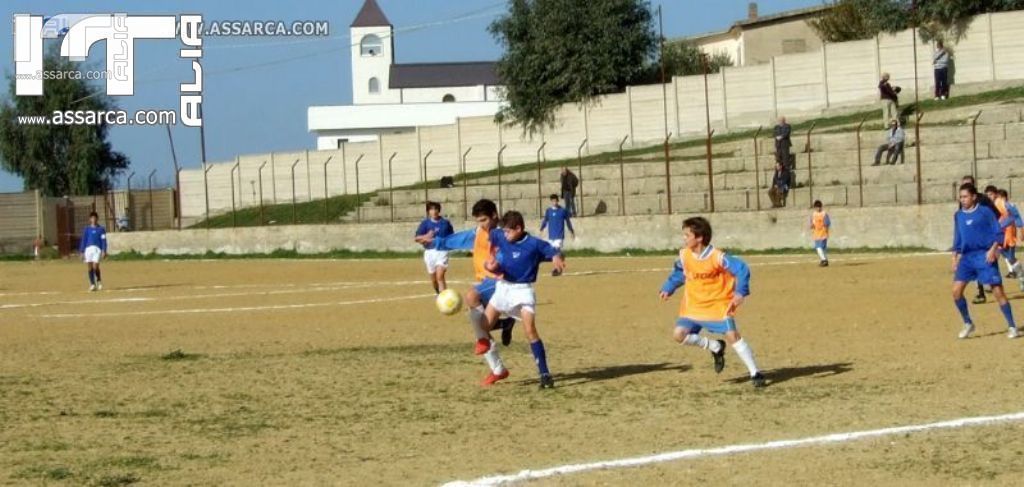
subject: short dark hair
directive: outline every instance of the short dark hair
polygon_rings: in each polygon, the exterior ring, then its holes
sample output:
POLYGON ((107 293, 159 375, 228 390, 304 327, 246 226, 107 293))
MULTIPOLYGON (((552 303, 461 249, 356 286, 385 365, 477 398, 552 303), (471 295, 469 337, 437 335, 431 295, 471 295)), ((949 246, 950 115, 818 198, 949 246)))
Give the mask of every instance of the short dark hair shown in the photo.
POLYGON ((98 220, 98 213, 94 211, 91 211, 89 215, 90 218, 97 218, 98 220))
POLYGON ((812 206, 815 208, 821 208, 823 205, 821 201, 819 200, 815 200, 812 206))
POLYGON ((704 245, 709 245, 712 238, 712 228, 710 222, 706 219, 702 217, 692 217, 684 220, 682 226, 684 229, 688 228, 694 235, 694 236, 702 238, 704 245))
POLYGON ((1008 198, 1009 195, 1007 190, 1003 189, 999 189, 997 193, 1000 196, 1005 199, 1008 198))
POLYGON ((439 202, 429 201, 427 202, 426 203, 426 211, 429 212, 432 208, 437 210, 439 213, 441 210, 441 205, 439 202))
POLYGON ((998 193, 998 188, 993 185, 989 185, 985 187, 984 192, 987 193, 998 193))
POLYGON ((559 196, 556 194, 551 194, 549 197, 550 200, 555 200, 555 201, 559 200, 559 196))
POLYGON ((964 181, 969 181, 973 184, 975 184, 976 180, 975 180, 974 176, 970 175, 966 175, 961 178, 962 183, 964 181))
POLYGON ((512 210, 505 213, 502 218, 502 227, 508 229, 517 228, 525 229, 525 224, 523 216, 520 212, 512 210))
POLYGON ((970 183, 964 183, 959 187, 959 191, 967 191, 971 194, 973 195, 977 195, 978 194, 977 189, 974 184, 970 183))
POLYGON ((497 216, 497 206, 492 200, 486 199, 482 199, 473 204, 472 211, 472 217, 477 217, 484 216, 493 217, 497 216))

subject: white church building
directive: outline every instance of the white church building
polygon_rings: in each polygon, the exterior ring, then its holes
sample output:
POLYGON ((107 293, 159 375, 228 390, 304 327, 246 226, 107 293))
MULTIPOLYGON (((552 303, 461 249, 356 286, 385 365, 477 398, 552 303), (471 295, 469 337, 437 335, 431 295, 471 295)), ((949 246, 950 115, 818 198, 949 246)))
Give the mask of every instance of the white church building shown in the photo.
POLYGON ((399 64, 395 62, 394 29, 375 0, 366 0, 350 27, 351 41, 352 105, 340 106, 313 106, 308 108, 308 130, 316 134, 318 151, 336 149, 346 142, 374 141, 381 133, 400 133, 414 131, 416 126, 455 124, 457 117, 487 116, 496 114, 500 106, 496 62, 467 62, 399 64))

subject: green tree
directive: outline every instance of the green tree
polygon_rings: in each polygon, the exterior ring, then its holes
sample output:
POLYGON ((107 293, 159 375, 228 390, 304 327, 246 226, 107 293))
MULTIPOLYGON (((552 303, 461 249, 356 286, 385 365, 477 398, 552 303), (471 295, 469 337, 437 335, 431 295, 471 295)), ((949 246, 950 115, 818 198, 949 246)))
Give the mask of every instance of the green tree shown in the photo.
MULTIPOLYGON (((680 41, 665 44, 664 58, 666 75, 666 80, 670 80, 671 76, 699 75, 703 73, 703 69, 700 50, 689 42, 680 41)), ((717 73, 724 67, 733 66, 733 61, 728 54, 719 52, 708 56, 707 63, 708 73, 717 73)), ((660 65, 656 60, 652 67, 653 74, 650 79, 654 82, 660 82, 660 65)))
POLYGON ((808 22, 826 42, 839 42, 871 38, 882 32, 897 32, 918 25, 920 37, 925 41, 947 38, 959 41, 966 33, 966 27, 973 16, 985 13, 1024 9, 1024 0, 839 0, 832 2, 833 8, 818 18, 808 22))
MULTIPOLYGON (((57 111, 75 110, 106 111, 117 109, 114 103, 106 94, 95 94, 104 87, 91 87, 84 79, 73 79, 66 75, 44 80, 44 96, 15 96, 15 81, 12 75, 9 81, 9 99, 0 103, 0 167, 23 178, 25 189, 37 189, 47 196, 98 194, 110 188, 112 180, 130 164, 125 155, 112 149, 107 137, 109 128, 106 124, 90 125, 41 125, 19 124, 18 116, 50 116, 57 111)), ((46 71, 54 73, 73 73, 79 71, 79 64, 60 57, 56 46, 46 51, 44 65, 46 71)))
POLYGON ((644 80, 657 43, 648 2, 638 0, 511 0, 506 13, 490 25, 490 32, 504 48, 504 54, 498 62, 498 74, 504 86, 504 96, 508 103, 496 117, 499 122, 518 125, 531 134, 553 125, 556 110, 562 103, 592 103, 599 95, 622 91, 627 85, 644 80))

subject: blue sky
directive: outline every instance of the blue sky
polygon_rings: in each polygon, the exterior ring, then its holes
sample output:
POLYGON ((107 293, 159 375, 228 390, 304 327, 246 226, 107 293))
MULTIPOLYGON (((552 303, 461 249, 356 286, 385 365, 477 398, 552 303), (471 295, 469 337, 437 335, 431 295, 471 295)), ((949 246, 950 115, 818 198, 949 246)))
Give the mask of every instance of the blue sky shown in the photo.
MULTIPOLYGON (((206 0, 104 1, 5 0, 0 7, 0 16, 9 20, 15 12, 50 16, 62 13, 203 14, 205 22, 224 20, 327 20, 331 26, 330 38, 208 38, 204 40, 204 120, 208 161, 224 161, 241 154, 316 148, 314 139, 305 127, 307 106, 349 104, 351 100, 348 27, 364 0, 254 0, 246 2, 215 2, 206 0)), ((395 39, 397 62, 493 60, 500 56, 500 50, 485 28, 503 9, 504 2, 493 0, 377 0, 397 31, 395 39)), ((178 84, 191 80, 191 68, 177 57, 179 42, 171 40, 140 40, 135 43, 135 96, 115 98, 124 110, 178 109, 178 84)), ((748 0, 652 0, 652 6, 663 5, 666 36, 675 37, 722 29, 746 15, 748 0)), ((156 168, 156 182, 168 184, 174 180, 169 145, 164 127, 119 126, 110 130, 112 146, 129 156, 138 182, 156 168)), ((183 167, 200 166, 199 130, 178 125, 172 129, 178 157, 183 167)), ((0 85, 0 97, 8 97, 6 77, 13 73, 11 22, 5 20, 0 42, 5 80, 0 85)), ((820 4, 822 0, 760 0, 760 15, 820 4)), ((21 191, 20 178, 0 170, 0 192, 21 191)), ((103 45, 94 46, 88 64, 103 67, 103 45)))

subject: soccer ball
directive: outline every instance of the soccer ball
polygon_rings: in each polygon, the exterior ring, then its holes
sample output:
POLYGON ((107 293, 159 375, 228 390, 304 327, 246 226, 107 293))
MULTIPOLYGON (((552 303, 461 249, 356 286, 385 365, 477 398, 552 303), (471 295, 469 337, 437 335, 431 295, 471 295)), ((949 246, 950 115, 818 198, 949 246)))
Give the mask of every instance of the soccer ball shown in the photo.
POLYGON ((452 315, 460 311, 462 304, 462 300, 459 294, 455 291, 451 289, 447 289, 438 294, 436 301, 436 306, 441 313, 445 315, 452 315))

